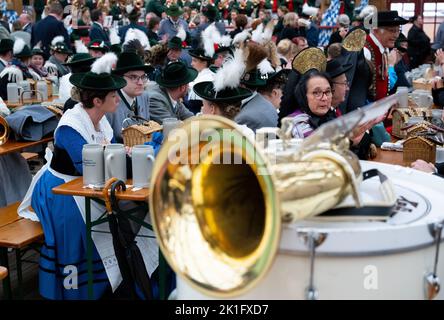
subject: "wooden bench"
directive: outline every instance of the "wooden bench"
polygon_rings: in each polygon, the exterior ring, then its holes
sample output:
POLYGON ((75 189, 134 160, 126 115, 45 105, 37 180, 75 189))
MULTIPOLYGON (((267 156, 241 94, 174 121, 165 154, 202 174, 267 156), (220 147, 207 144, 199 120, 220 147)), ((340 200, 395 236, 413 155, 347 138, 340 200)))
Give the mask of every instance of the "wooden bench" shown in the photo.
POLYGON ((38 153, 24 152, 21 153, 21 154, 24 159, 28 161, 29 160, 35 159, 38 158, 38 153))
MULTIPOLYGON (((9 269, 8 256, 8 249, 10 248, 15 249, 16 256, 17 276, 19 286, 20 296, 23 297, 22 278, 22 264, 21 249, 22 249, 36 242, 41 242, 44 238, 43 230, 40 223, 29 220, 18 216, 17 211, 19 204, 18 202, 0 209, 0 265, 2 265, 9 269)), ((10 281, 10 277, 6 276, 3 280, 3 285, 6 299, 10 299, 12 296, 10 281)))

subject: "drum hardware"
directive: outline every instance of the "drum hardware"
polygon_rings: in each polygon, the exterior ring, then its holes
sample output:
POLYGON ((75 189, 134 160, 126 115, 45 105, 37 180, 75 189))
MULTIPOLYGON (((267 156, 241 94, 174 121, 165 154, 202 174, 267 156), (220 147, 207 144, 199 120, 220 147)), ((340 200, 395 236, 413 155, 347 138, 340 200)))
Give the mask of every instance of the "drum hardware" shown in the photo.
MULTIPOLYGON (((359 208, 363 203, 358 187, 362 179, 362 171, 358 158, 349 149, 349 137, 355 127, 381 116, 397 101, 399 95, 393 95, 323 125, 304 141, 298 151, 286 153, 273 162, 265 156, 263 149, 255 145, 253 141, 243 135, 234 122, 222 117, 208 115, 185 121, 181 127, 182 133, 175 141, 165 140, 156 158, 151 179, 150 206, 151 219, 161 250, 172 269, 191 286, 208 296, 228 298, 246 293, 262 280, 271 266, 277 253, 283 224, 295 222, 324 212, 334 207, 350 194, 359 208), (238 163, 234 162, 221 163, 222 159, 242 160, 238 163)), ((314 264, 316 243, 323 241, 313 234, 311 248, 311 278, 306 297, 315 300, 317 293, 314 284, 314 264)), ((290 132, 290 126, 286 126, 283 136, 290 132)))
POLYGON ((436 246, 435 254, 435 258, 433 272, 426 275, 424 280, 425 282, 425 295, 426 299, 431 300, 435 298, 438 294, 440 290, 440 280, 437 274, 437 270, 439 254, 439 250, 441 241, 441 237, 442 230, 444 226, 444 221, 442 222, 429 225, 429 230, 432 236, 434 237, 436 246))
POLYGON ((307 300, 318 300, 318 292, 314 284, 314 269, 316 249, 319 246, 324 242, 328 235, 327 233, 322 233, 310 231, 311 232, 302 232, 298 233, 303 237, 304 242, 308 247, 310 254, 310 271, 309 284, 305 292, 305 296, 307 300))

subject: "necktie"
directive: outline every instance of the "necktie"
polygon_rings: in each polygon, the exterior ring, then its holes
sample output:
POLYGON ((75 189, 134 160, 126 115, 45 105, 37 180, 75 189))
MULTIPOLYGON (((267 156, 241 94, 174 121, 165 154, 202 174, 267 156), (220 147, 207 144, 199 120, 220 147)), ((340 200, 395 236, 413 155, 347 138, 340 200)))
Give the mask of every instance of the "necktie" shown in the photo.
POLYGON ((138 116, 137 99, 134 99, 132 103, 130 109, 131 107, 131 109, 134 113, 135 116, 138 116))

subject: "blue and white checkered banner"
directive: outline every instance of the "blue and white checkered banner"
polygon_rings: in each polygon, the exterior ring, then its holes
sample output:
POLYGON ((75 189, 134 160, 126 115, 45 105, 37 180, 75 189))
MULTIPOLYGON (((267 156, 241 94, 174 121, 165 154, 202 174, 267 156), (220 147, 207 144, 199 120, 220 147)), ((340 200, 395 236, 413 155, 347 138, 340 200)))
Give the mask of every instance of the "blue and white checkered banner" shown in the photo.
MULTIPOLYGON (((339 15, 340 5, 340 0, 332 0, 330 5, 328 9, 324 12, 320 26, 328 26, 332 27, 337 25, 337 19, 339 15)), ((331 34, 332 34, 332 29, 321 29, 319 36, 318 46, 327 46, 329 42, 331 34)))
POLYGON ((361 0, 360 5, 357 7, 355 7, 354 12, 356 15, 360 13, 364 7, 368 6, 369 2, 369 0, 361 0))

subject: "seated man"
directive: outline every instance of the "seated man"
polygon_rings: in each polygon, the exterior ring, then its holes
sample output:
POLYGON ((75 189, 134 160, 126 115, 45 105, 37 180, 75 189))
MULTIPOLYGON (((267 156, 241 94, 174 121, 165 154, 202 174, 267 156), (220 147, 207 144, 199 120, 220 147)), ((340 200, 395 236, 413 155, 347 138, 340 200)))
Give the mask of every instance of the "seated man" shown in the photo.
POLYGON ((151 119, 161 124, 165 118, 176 118, 180 120, 184 120, 194 115, 193 113, 187 109, 181 101, 186 95, 188 91, 188 84, 196 78, 198 73, 194 68, 188 68, 183 62, 173 62, 166 66, 162 73, 156 77, 157 84, 150 90, 150 113, 151 119))
POLYGON ((106 116, 113 129, 115 139, 119 143, 123 143, 122 133, 122 129, 130 125, 137 123, 137 117, 149 120, 150 116, 149 105, 149 96, 148 92, 144 91, 144 86, 149 77, 146 74, 154 70, 150 65, 146 65, 135 52, 123 52, 119 57, 116 67, 113 72, 116 75, 122 76, 126 81, 126 86, 117 92, 121 98, 116 111, 112 113, 107 113, 106 116))

